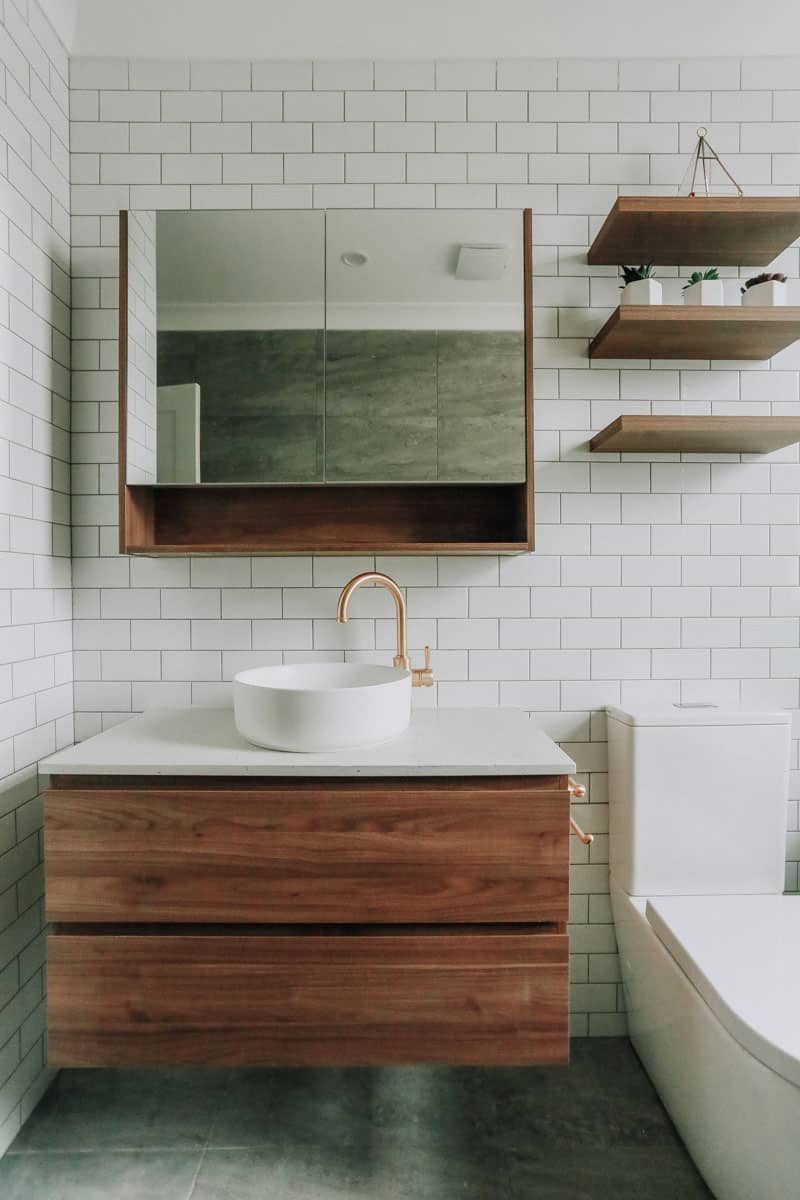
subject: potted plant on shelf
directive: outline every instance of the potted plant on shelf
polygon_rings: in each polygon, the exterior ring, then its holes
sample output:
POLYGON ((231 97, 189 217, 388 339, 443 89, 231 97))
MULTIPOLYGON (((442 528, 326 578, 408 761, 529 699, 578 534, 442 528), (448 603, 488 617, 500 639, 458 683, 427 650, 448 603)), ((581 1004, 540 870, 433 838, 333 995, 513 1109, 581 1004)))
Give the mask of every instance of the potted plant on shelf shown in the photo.
POLYGON ((742 305, 747 306, 778 306, 786 304, 786 275, 781 273, 762 273, 748 279, 741 289, 742 297, 742 305))
POLYGON ((684 305, 724 305, 724 293, 723 284, 719 277, 717 268, 711 267, 701 271, 694 271, 683 288, 684 305))
POLYGON ((621 266, 623 282, 620 304, 656 305, 662 303, 662 286, 654 277, 654 270, 652 264, 636 266, 621 266))

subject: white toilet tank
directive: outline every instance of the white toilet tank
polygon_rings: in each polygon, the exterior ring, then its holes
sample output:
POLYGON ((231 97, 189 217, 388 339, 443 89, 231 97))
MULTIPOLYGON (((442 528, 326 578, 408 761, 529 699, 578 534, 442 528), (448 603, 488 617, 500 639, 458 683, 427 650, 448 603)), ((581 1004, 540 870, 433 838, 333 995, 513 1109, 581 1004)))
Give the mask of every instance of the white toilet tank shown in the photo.
POLYGON ((608 708, 610 838, 611 880, 633 896, 780 893, 784 889, 786 828, 791 714, 787 712, 757 713, 718 708, 676 705, 626 711, 608 708))

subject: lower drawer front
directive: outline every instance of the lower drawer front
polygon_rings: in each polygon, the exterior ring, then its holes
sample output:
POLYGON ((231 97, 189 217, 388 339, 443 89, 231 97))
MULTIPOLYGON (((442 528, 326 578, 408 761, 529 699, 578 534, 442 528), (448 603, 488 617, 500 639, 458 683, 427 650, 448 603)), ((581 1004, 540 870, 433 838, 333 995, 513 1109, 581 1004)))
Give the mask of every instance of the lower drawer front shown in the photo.
POLYGON ((52 1066, 239 1065, 375 1065, 388 1064, 517 1065, 567 1062, 567 935, 518 932, 420 932, 329 936, 288 934, 52 934, 49 939, 49 1052, 52 1066))

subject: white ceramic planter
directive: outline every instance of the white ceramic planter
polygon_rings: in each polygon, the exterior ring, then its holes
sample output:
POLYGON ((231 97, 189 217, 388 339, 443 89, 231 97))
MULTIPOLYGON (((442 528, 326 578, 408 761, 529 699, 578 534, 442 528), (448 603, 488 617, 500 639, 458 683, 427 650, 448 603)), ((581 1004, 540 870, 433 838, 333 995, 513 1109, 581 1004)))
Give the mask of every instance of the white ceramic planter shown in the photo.
POLYGON ((787 283, 772 280, 763 282, 745 290, 742 296, 742 306, 779 306, 787 304, 787 283))
POLYGON ((689 305, 724 305, 724 289, 722 280, 706 280, 687 287, 683 292, 684 304, 689 305))
POLYGON ((620 302, 622 304, 645 305, 657 305, 662 303, 662 284, 656 279, 644 279, 630 282, 622 288, 620 302))

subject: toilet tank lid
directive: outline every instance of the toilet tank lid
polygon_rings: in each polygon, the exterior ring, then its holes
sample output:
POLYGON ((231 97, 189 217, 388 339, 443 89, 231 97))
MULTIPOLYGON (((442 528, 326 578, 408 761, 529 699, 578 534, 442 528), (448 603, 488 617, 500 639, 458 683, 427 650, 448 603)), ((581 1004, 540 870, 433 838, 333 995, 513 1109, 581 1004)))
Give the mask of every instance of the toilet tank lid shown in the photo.
POLYGON ((673 704, 674 705, 645 706, 624 710, 615 706, 607 706, 608 718, 630 726, 651 726, 655 727, 676 726, 720 726, 789 725, 792 718, 790 710, 765 712, 756 712, 751 710, 717 706, 712 704, 673 704))

